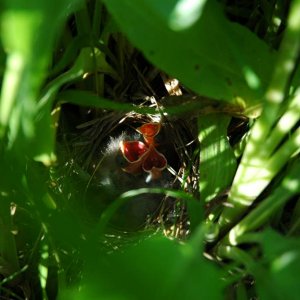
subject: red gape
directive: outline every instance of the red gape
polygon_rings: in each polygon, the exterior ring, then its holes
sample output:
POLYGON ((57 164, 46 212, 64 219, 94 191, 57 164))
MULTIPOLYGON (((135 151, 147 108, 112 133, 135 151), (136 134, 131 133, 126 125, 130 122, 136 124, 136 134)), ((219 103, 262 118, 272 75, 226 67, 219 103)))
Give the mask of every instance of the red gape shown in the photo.
POLYGON ((148 145, 153 144, 155 147, 155 136, 159 133, 161 126, 161 124, 159 123, 147 123, 137 128, 137 131, 142 134, 145 141, 148 145))
POLYGON ((146 144, 142 142, 138 141, 120 141, 120 147, 123 157, 128 161, 128 166, 122 169, 125 171, 132 174, 137 174, 143 171, 150 173, 152 179, 156 179, 160 178, 162 172, 167 166, 167 161, 164 155, 156 150, 155 136, 159 133, 161 126, 159 123, 147 123, 136 129, 138 132, 142 134, 146 144))

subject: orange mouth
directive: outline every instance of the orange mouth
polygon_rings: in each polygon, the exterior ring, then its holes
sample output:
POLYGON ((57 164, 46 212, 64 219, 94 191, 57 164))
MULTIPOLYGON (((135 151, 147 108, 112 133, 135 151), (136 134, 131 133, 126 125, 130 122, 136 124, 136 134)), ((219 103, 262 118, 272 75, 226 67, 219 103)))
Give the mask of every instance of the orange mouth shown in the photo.
POLYGON ((140 141, 120 141, 120 147, 123 157, 127 160, 128 164, 123 170, 131 174, 138 174, 144 171, 150 174, 152 179, 156 179, 160 178, 162 172, 167 166, 167 160, 163 154, 156 150, 155 146, 156 146, 154 137, 159 133, 160 129, 160 123, 147 123, 138 128, 137 131, 141 133, 143 136, 146 144, 140 141))
POLYGON ((147 123, 137 128, 137 131, 142 134, 145 141, 148 145, 153 144, 155 144, 155 139, 154 141, 155 136, 159 133, 161 126, 161 124, 159 123, 147 123))

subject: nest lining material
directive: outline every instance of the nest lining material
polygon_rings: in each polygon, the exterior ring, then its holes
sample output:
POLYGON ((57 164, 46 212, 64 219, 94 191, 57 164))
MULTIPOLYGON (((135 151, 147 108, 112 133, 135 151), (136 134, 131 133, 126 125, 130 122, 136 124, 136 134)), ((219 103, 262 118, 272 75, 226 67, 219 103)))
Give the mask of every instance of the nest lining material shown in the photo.
MULTIPOLYGON (((123 165, 117 160, 119 142, 124 139, 142 139, 136 128, 146 123, 159 121, 160 115, 142 115, 134 112, 123 114, 112 112, 104 112, 96 120, 87 122, 78 126, 80 133, 74 140, 73 144, 79 163, 91 176, 90 183, 99 187, 106 187, 114 191, 114 197, 129 190, 146 187, 162 187, 176 189, 183 188, 192 193, 196 193, 198 182, 198 174, 197 160, 193 160, 193 153, 197 147, 193 130, 196 125, 191 125, 192 120, 175 119, 169 120, 165 115, 161 119, 161 131, 157 137, 159 151, 164 154, 168 162, 168 168, 162 172, 162 177, 158 180, 147 181, 147 174, 140 174, 135 176, 128 174, 122 170, 123 165)), ((155 224, 161 226, 169 235, 178 236, 186 234, 188 229, 185 203, 179 199, 171 199, 162 195, 146 194, 131 201, 116 215, 117 220, 122 214, 123 220, 114 227, 122 229, 121 222, 128 223, 126 218, 135 219, 133 228, 136 229, 155 224)), ((123 228, 126 232, 129 228, 123 228)))

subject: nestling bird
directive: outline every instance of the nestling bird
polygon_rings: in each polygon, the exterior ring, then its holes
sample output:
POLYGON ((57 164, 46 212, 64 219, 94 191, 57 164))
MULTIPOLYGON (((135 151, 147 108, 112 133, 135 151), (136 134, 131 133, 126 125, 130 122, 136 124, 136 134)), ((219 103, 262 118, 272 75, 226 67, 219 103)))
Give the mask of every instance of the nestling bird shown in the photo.
MULTIPOLYGON (((110 191, 112 200, 127 191, 135 189, 161 187, 170 187, 172 182, 172 176, 167 169, 167 157, 157 150, 153 141, 153 137, 146 136, 146 138, 139 132, 129 129, 110 138, 106 145, 102 150, 103 156, 99 163, 96 176, 100 186, 110 191)), ((135 230, 143 226, 149 217, 158 212, 162 202, 163 195, 155 194, 141 194, 131 199, 123 206, 118 211, 112 222, 113 226, 126 230, 135 230)))

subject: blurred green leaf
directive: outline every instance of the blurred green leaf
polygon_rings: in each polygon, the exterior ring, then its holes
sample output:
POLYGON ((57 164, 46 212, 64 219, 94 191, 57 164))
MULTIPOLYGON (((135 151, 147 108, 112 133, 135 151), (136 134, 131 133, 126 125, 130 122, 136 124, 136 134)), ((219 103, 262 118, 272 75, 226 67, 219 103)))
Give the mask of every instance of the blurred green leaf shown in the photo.
POLYGON ((61 293, 60 299, 116 299, 222 299, 222 292, 223 284, 221 280, 221 272, 217 268, 207 261, 199 254, 198 250, 192 248, 189 244, 181 245, 174 241, 169 240, 164 237, 154 237, 129 248, 123 253, 117 253, 109 255, 99 256, 96 262, 95 257, 88 256, 87 267, 81 291, 66 291, 61 293))
POLYGON ((81 49, 90 46, 90 37, 85 35, 81 36, 81 35, 75 37, 70 41, 62 55, 62 56, 58 62, 54 65, 52 70, 50 72, 49 76, 52 77, 56 77, 61 74, 65 71, 67 67, 71 66, 72 64, 76 59, 80 50, 81 49))
MULTIPOLYGON (((74 63, 72 67, 67 71, 63 73, 56 78, 47 85, 44 92, 38 105, 39 110, 43 111, 43 108, 48 105, 52 105, 55 96, 59 89, 65 84, 73 81, 94 72, 94 73, 99 72, 114 74, 114 71, 106 61, 103 53, 99 49, 95 48, 86 47, 81 49, 80 53, 74 63)), ((85 105, 85 100, 83 99, 80 101, 83 103, 78 102, 77 104, 80 105, 80 104, 85 105)))
POLYGON ((2 40, 7 56, 7 62, 2 87, 0 105, 0 139, 4 139, 7 135, 9 147, 14 149, 17 155, 21 157, 27 154, 31 157, 39 155, 45 163, 49 163, 53 158, 54 136, 54 129, 51 124, 50 111, 49 107, 45 107, 44 117, 37 117, 37 97, 40 91, 41 86, 45 80, 47 68, 49 64, 54 40, 58 35, 58 31, 66 20, 68 16, 82 0, 71 1, 67 0, 46 1, 32 0, 25 2, 21 0, 8 0, 4 2, 4 8, 1 15, 2 35, 2 40), (39 133, 35 128, 42 125, 43 131, 39 133))
MULTIPOLYGON (((235 102, 242 98, 247 107, 255 108, 261 99, 270 79, 275 54, 270 51, 266 45, 247 29, 235 23, 231 23, 225 18, 219 5, 214 1, 207 1, 205 7, 199 7, 198 19, 188 26, 175 31, 172 25, 176 16, 176 10, 182 1, 171 0, 167 1, 133 0, 120 1, 114 0, 103 0, 107 7, 119 24, 122 31, 124 31, 135 45, 142 50, 147 58, 161 68, 177 78, 184 84, 201 95, 217 99, 235 102)), ((194 11, 185 12, 184 18, 188 21, 194 11)))
POLYGON ((258 280, 256 281, 258 294, 263 299, 288 299, 295 300, 299 298, 300 289, 299 282, 300 254, 300 238, 291 238, 285 237, 271 230, 267 230, 260 234, 260 241, 263 248, 263 256, 261 261, 265 267, 265 272, 261 272, 258 267, 256 274, 254 274, 258 280))

